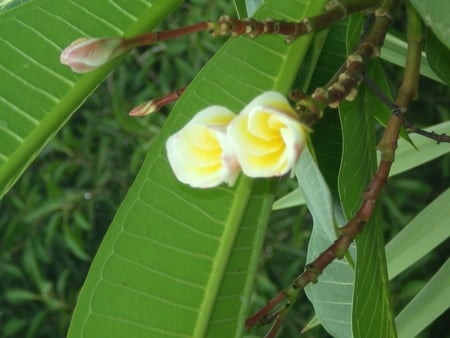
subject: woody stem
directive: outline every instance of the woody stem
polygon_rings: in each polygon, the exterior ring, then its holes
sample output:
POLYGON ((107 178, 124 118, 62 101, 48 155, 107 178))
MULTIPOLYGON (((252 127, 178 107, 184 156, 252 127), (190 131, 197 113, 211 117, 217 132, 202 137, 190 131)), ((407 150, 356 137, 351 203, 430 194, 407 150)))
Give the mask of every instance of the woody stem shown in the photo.
POLYGON ((286 36, 286 41, 291 42, 300 36, 319 30, 328 26, 334 22, 358 11, 369 10, 377 6, 381 0, 368 0, 364 1, 356 0, 331 0, 327 5, 325 12, 316 16, 304 19, 299 22, 289 22, 277 20, 271 20, 259 21, 251 18, 241 20, 222 15, 217 22, 209 21, 204 21, 180 28, 156 32, 147 33, 129 38, 123 40, 125 47, 132 48, 150 45, 157 42, 169 40, 202 31, 209 31, 213 36, 230 35, 245 35, 253 38, 260 35, 274 34, 286 36))
POLYGON ((371 58, 378 57, 388 29, 391 22, 391 18, 388 9, 391 8, 382 6, 375 11, 375 17, 374 24, 362 40, 354 52, 348 56, 346 62, 341 68, 327 88, 320 87, 316 89, 310 97, 297 90, 291 92, 290 97, 296 101, 296 108, 300 115, 300 119, 307 124, 312 124, 322 117, 323 111, 326 107, 336 108, 345 99, 350 101, 354 99, 356 95, 358 87, 364 78, 364 74, 367 63, 371 58))
MULTIPOLYGON (((276 309, 278 303, 312 282, 316 282, 318 277, 329 264, 337 258, 343 257, 353 239, 363 230, 364 226, 371 218, 379 195, 387 180, 391 166, 393 162, 400 128, 402 124, 401 119, 393 114, 390 118, 378 146, 382 154, 380 163, 364 194, 362 203, 355 215, 345 226, 340 229, 340 235, 332 245, 324 251, 312 262, 306 266, 305 271, 296 278, 291 285, 277 295, 262 309, 246 321, 246 327, 252 327, 253 325, 266 323, 267 318, 274 318, 277 323, 275 330, 278 330, 278 323, 280 316, 284 316, 288 308, 276 309)), ((421 53, 421 27, 419 18, 412 8, 408 7, 408 43, 407 59, 402 83, 397 94, 396 105, 406 107, 414 96, 419 78, 419 68, 421 53)), ((392 2, 387 0, 384 8, 389 8, 392 2)), ((274 334, 273 329, 270 329, 269 334, 274 334)))

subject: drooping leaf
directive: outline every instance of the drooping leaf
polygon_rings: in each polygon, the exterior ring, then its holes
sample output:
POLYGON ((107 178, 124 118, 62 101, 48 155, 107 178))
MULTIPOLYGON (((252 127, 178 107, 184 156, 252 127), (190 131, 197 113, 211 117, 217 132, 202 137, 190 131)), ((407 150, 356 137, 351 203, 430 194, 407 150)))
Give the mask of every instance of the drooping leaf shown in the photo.
MULTIPOLYGON (((396 337, 395 325, 391 308, 385 257, 383 239, 378 215, 376 210, 370 221, 366 224, 363 232, 357 239, 357 258, 352 319, 354 337, 396 337)), ((346 219, 350 219, 359 208, 364 190, 375 170, 376 160, 375 148, 374 113, 366 103, 364 89, 362 87, 355 101, 342 103, 339 109, 342 123, 343 141, 343 153, 339 178, 339 187, 342 209, 346 219)))
POLYGON ((74 74, 69 68, 59 63, 60 52, 76 39, 85 36, 117 36, 137 34, 152 28, 183 0, 136 1, 132 2, 119 1, 113 2, 104 0, 98 1, 78 0, 72 1, 64 0, 58 1, 34 0, 5 12, 0 15, 0 76, 0 90, 2 94, 0 98, 0 197, 4 195, 39 152, 71 115, 74 111, 98 85, 120 60, 111 63, 92 73, 82 76, 74 74))
MULTIPOLYGON (((314 308, 316 316, 323 327, 334 337, 352 337, 352 304, 353 292, 354 270, 347 259, 333 261, 318 278, 318 283, 306 287, 305 291, 314 308)), ((308 246, 307 262, 310 262, 316 258, 335 241, 337 237, 332 196, 322 175, 309 150, 305 149, 302 154, 296 169, 296 176, 314 222, 313 228, 308 246)), ((355 258, 355 247, 353 246, 349 249, 353 262, 355 258)))
MULTIPOLYGON (((143 337, 239 337, 242 332, 259 254, 262 244, 273 192, 273 180, 252 181, 242 176, 234 189, 223 187, 205 190, 192 189, 176 181, 172 174, 165 157, 164 146, 166 138, 184 125, 198 110, 210 105, 223 105, 237 112, 257 94, 270 89, 287 92, 295 75, 293 71, 303 59, 311 39, 307 36, 287 46, 281 37, 262 37, 257 39, 237 38, 229 40, 197 76, 177 103, 158 138, 154 142, 134 183, 117 214, 97 254, 80 296, 70 328, 69 337, 94 336, 121 337, 125 335, 143 337)), ((318 13, 325 1, 296 2, 272 0, 265 3, 257 13, 258 18, 272 17, 292 20, 318 13)))

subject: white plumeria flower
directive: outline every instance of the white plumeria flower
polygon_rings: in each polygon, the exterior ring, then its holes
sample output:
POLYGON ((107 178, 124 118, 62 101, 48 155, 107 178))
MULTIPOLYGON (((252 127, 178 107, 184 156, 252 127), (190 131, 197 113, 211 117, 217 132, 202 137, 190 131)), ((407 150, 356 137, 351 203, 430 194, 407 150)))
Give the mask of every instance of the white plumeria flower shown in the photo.
POLYGON ((230 124, 227 130, 228 136, 235 150, 238 161, 244 174, 250 177, 264 177, 281 176, 294 169, 300 154, 305 145, 309 128, 297 120, 295 112, 284 96, 277 92, 269 91, 257 97, 246 106, 243 110, 230 124))
POLYGON ((197 113, 193 118, 186 126, 168 139, 166 145, 169 162, 176 177, 180 181, 193 187, 200 188, 205 188, 214 187, 222 183, 226 183, 231 186, 235 182, 240 170, 231 145, 226 134, 226 128, 231 121, 236 115, 225 107, 217 106, 211 106, 197 113))

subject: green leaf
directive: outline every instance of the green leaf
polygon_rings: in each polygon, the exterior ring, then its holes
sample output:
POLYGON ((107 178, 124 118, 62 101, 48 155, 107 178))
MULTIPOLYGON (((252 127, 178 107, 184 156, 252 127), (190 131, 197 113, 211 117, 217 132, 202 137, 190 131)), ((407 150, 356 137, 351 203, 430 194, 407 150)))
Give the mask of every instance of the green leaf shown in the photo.
POLYGON ((17 336, 21 329, 22 329, 27 326, 26 320, 22 319, 14 318, 16 319, 12 319, 9 321, 5 322, 2 328, 4 336, 7 337, 12 337, 17 336))
MULTIPOLYGON (((313 127, 313 131, 311 138, 314 145, 314 152, 322 173, 325 178, 328 185, 332 192, 334 200, 337 198, 337 180, 340 164, 342 144, 341 128, 339 117, 335 110, 330 109, 326 109, 323 118, 318 121, 313 127)), ((342 20, 333 24, 329 29, 317 62, 313 76, 311 88, 321 87, 327 81, 333 77, 336 72, 346 60, 346 45, 345 40, 347 33, 347 21, 342 20)))
MULTIPOLYGON (((377 88, 382 91, 382 92, 391 103, 395 103, 391 91, 390 85, 386 76, 386 74, 381 64, 380 60, 376 59, 371 62, 367 70, 367 80, 376 83, 377 88)), ((378 97, 376 92, 372 89, 367 89, 365 93, 365 106, 371 107, 377 121, 384 126, 386 126, 392 113, 392 112, 383 100, 378 97)), ((400 137, 408 142, 412 145, 414 145, 405 129, 402 127, 400 131, 400 137)))
POLYGON ((432 68, 439 77, 441 79, 448 85, 450 85, 450 64, 448 61, 450 58, 450 49, 441 42, 436 37, 431 31, 427 31, 427 37, 425 47, 427 59, 432 68))
POLYGON ((448 216, 448 207, 450 204, 450 190, 449 188, 432 202, 397 234, 386 246, 386 255, 388 262, 388 270, 389 278, 392 279, 424 256, 444 241, 450 237, 450 219, 448 216))
POLYGON ((257 11, 259 7, 261 7, 264 2, 264 0, 245 0, 247 16, 249 17, 253 16, 256 11, 257 11))
POLYGON ((261 7, 264 2, 264 0, 234 0, 235 5, 237 13, 239 18, 246 18, 251 17, 255 14, 259 7, 261 7))
POLYGON ((274 202, 273 206, 273 210, 277 210, 292 207, 301 205, 305 204, 305 199, 302 192, 300 188, 294 190, 288 194, 280 198, 274 202))
POLYGON ((0 91, 2 95, 0 99, 0 197, 4 195, 39 152, 71 115, 74 111, 98 85, 120 60, 115 61, 92 73, 82 76, 73 73, 59 62, 59 56, 62 50, 74 40, 83 36, 116 36, 136 34, 151 29, 183 0, 163 0, 123 2, 75 0, 75 1, 62 0, 55 2, 43 0, 34 0, 5 12, 0 15, 0 76, 0 91))
MULTIPOLYGON (((354 337, 396 337, 395 325, 391 308, 384 250, 384 245, 378 212, 376 210, 370 221, 366 224, 363 232, 357 239, 357 259, 352 319, 354 337)), ((341 198, 342 209, 346 219, 350 219, 359 208, 364 190, 374 172, 376 163, 375 144, 375 136, 373 116, 375 112, 365 102, 365 93, 362 87, 354 102, 343 102, 339 108, 342 124, 342 129, 344 145, 339 178, 339 190, 341 198)))
MULTIPOLYGON (((272 88, 287 93, 295 75, 293 71, 301 63, 312 37, 305 37, 287 46, 280 37, 263 37, 253 40, 241 37, 229 40, 197 76, 177 103, 159 136, 155 140, 135 181, 116 215, 95 258, 76 307, 68 337, 92 336, 119 337, 127 336, 144 337, 239 337, 242 332, 256 268, 272 200, 275 181, 240 179, 234 189, 223 187, 205 190, 193 189, 180 183, 173 177, 165 156, 164 145, 168 136, 180 128, 199 110, 210 105, 224 105, 235 111, 239 110, 257 94, 272 88)), ((275 17, 296 20, 305 15, 315 14, 323 7, 324 1, 297 2, 272 0, 265 3, 257 13, 258 18, 275 17)))
MULTIPOLYGON (((391 34, 388 33, 384 42, 381 52, 380 58, 387 61, 399 66, 404 67, 406 63, 406 57, 407 43, 391 34)), ((425 53, 422 53, 422 56, 420 66, 420 74, 431 79, 442 83, 442 79, 434 72, 428 61, 425 53)))
MULTIPOLYGON (((352 323, 351 319, 354 275, 354 270, 349 262, 345 260, 336 260, 330 264, 320 276, 317 284, 307 286, 305 292, 314 307, 316 316, 323 327, 334 337, 352 337, 352 323)), ((323 177, 309 150, 305 149, 302 153, 296 169, 296 175, 308 208, 313 218, 314 224, 308 247, 307 262, 310 262, 316 258, 337 239, 334 216, 333 205, 331 194, 323 177)), ((349 250, 354 259, 356 253, 353 245, 349 250)))
POLYGON ((67 246, 73 254, 77 257, 82 260, 87 260, 91 257, 83 250, 80 239, 74 232, 66 222, 64 222, 62 227, 65 241, 67 245, 67 246))
POLYGON ((238 18, 244 18, 248 17, 247 12, 247 10, 245 0, 234 0, 234 2, 238 18))
POLYGON ((21 289, 10 289, 6 290, 4 295, 6 300, 11 303, 14 304, 19 304, 32 301, 35 301, 39 299, 39 295, 36 294, 27 290, 21 289))
POLYGON ((431 28, 431 29, 439 40, 450 50, 450 31, 448 27, 448 22, 450 22, 450 2, 446 0, 429 0, 425 1, 419 0, 409 0, 414 7, 426 25, 431 28))
POLYGON ((416 337, 419 333, 450 307, 450 285, 449 281, 450 271, 450 258, 443 265, 436 273, 433 277, 404 309, 400 313, 397 317, 396 321, 400 338, 416 337))

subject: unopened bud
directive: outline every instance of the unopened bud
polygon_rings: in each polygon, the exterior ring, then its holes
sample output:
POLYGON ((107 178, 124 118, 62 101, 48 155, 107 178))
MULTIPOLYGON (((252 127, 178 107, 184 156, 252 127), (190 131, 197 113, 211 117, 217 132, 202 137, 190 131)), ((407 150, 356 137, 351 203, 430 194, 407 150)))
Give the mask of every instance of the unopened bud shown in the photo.
POLYGON ((62 52, 60 58, 61 63, 70 67, 75 73, 85 73, 94 70, 110 61, 116 57, 127 52, 129 48, 122 38, 81 38, 75 41, 62 52))
POLYGON ((146 102, 136 107, 129 112, 129 116, 133 116, 138 117, 145 116, 155 112, 159 110, 159 105, 154 101, 156 100, 152 100, 147 102, 146 102))

